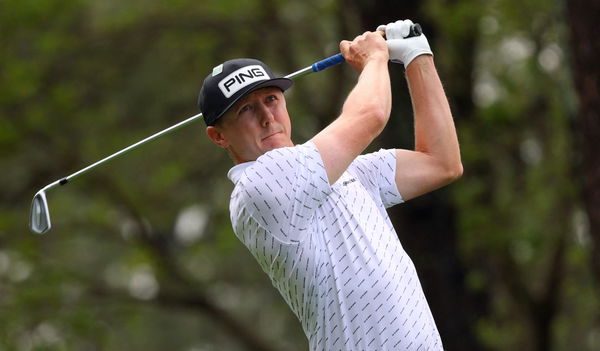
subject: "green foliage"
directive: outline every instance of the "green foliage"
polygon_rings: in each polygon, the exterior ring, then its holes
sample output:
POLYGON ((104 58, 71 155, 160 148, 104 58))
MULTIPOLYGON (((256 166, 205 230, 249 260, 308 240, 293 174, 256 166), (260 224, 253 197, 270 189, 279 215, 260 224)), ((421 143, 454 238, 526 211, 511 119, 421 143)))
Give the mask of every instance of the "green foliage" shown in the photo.
POLYGON ((588 275, 588 262, 567 260, 561 268, 558 286, 551 285, 547 278, 553 272, 558 250, 565 245, 566 255, 589 256, 589 246, 576 238, 581 224, 573 222, 581 208, 575 170, 577 155, 571 119, 575 112, 566 52, 565 23, 560 21, 562 8, 535 1, 501 1, 492 3, 481 12, 473 95, 477 108, 473 116, 469 116, 459 125, 463 160, 467 170, 463 179, 453 187, 460 210, 460 228, 463 259, 473 267, 469 282, 474 289, 489 289, 493 312, 479 322, 478 329, 485 344, 494 349, 534 349, 539 341, 535 333, 538 313, 534 311, 553 290, 566 291, 573 289, 590 298, 580 304, 558 292, 560 304, 553 330, 557 334, 552 338, 556 349, 593 349, 593 343, 588 342, 599 333, 594 325, 598 313, 580 314, 586 303, 597 306, 594 282, 588 275), (566 320, 575 322, 569 325, 566 320))
MULTIPOLYGON (((198 305, 184 305, 185 297, 203 297, 276 350, 306 349, 306 340, 297 321, 229 227, 228 200, 232 186, 225 175, 232 161, 205 138, 202 122, 165 137, 48 194, 54 229, 44 237, 30 234, 26 227, 31 197, 42 186, 198 112, 194 103, 203 78, 215 65, 230 57, 253 56, 268 62, 280 74, 291 72, 338 51, 337 42, 351 32, 361 33, 354 8, 339 1, 162 1, 6 0, 0 3, 0 146, 2 194, 0 200, 0 350, 245 350, 241 336, 198 305), (187 210, 192 221, 182 225, 187 210)), ((516 283, 534 300, 543 294, 558 245, 566 245, 557 311, 552 327, 554 350, 592 350, 600 335, 597 323, 600 302, 588 266, 589 247, 573 167, 577 155, 571 127, 575 106, 568 68, 563 7, 540 0, 483 2, 427 1, 425 7, 437 34, 434 50, 449 96, 464 89, 475 104, 472 114, 457 117, 466 175, 452 188, 459 226, 461 258, 465 263, 468 288, 490 294, 491 310, 482 312, 475 324, 480 339, 492 350, 513 350, 533 343, 531 314, 524 308, 529 302, 513 290, 516 283), (476 32, 475 58, 465 59, 462 43, 476 32), (461 68, 471 68, 465 80, 461 68)), ((306 140, 335 116, 356 75, 345 66, 300 80, 288 94, 288 107, 293 118, 296 142, 306 140)))

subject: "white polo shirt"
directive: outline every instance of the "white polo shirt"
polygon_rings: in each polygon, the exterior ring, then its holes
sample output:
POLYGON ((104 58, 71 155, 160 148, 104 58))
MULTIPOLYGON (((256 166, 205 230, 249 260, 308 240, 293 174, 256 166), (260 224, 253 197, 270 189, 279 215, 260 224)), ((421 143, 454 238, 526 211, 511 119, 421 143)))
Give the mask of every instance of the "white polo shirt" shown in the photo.
POLYGON ((385 150, 358 157, 336 183, 329 185, 321 157, 312 141, 302 145, 272 150, 252 162, 243 163, 232 168, 228 175, 235 185, 230 202, 231 219, 235 233, 251 252, 300 321, 309 341, 310 350, 443 350, 440 338, 413 264, 401 245, 385 209, 403 201, 395 184, 395 154, 393 150, 385 150))

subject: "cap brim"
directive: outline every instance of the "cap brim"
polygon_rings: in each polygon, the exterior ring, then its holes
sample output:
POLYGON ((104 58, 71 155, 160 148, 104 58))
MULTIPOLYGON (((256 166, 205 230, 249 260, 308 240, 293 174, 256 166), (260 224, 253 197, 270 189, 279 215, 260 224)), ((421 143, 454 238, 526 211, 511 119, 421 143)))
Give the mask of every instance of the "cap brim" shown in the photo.
POLYGON ((275 78, 267 80, 261 81, 249 86, 244 93, 241 94, 237 97, 230 101, 230 103, 225 107, 221 113, 214 118, 213 124, 220 118, 236 103, 242 98, 248 94, 259 89, 267 87, 277 87, 284 91, 291 87, 293 85, 293 81, 288 78, 275 78))

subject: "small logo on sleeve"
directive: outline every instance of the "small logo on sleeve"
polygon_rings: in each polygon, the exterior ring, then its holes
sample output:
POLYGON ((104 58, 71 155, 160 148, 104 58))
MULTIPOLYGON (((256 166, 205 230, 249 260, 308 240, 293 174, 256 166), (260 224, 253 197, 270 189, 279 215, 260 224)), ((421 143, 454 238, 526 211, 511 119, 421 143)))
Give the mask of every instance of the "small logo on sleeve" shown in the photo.
POLYGON ((243 67, 233 72, 227 76, 218 83, 219 88, 226 98, 230 97, 241 89, 255 82, 269 79, 267 72, 259 65, 251 65, 249 66, 243 67))

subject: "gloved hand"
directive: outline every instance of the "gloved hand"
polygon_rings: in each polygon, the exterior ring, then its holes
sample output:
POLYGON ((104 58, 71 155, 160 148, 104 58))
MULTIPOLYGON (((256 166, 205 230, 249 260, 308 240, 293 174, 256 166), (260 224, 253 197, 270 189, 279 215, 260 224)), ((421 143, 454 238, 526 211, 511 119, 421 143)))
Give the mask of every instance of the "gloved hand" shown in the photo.
POLYGON ((384 25, 380 25, 377 30, 385 31, 388 47, 390 59, 392 62, 403 63, 406 68, 415 57, 425 54, 433 55, 428 42, 424 34, 415 37, 405 38, 409 35, 410 29, 413 24, 412 20, 398 20, 398 21, 384 25))

